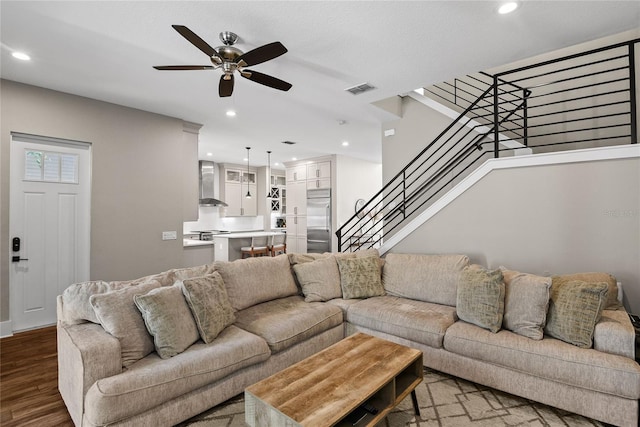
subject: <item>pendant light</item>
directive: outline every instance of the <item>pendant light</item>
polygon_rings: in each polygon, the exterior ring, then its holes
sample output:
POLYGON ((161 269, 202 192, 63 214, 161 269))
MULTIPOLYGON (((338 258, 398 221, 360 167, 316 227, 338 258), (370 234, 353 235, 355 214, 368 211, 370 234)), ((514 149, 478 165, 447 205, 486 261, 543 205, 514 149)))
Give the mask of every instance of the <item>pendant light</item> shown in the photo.
POLYGON ((251 148, 252 147, 246 147, 247 153, 247 192, 245 197, 249 200, 252 196, 249 189, 249 165, 250 160, 249 159, 249 152, 251 148))
POLYGON ((267 151, 268 157, 267 176, 268 188, 267 195, 267 199, 269 199, 273 198, 272 190, 271 175, 271 160, 270 162, 271 151, 269 150, 267 151))

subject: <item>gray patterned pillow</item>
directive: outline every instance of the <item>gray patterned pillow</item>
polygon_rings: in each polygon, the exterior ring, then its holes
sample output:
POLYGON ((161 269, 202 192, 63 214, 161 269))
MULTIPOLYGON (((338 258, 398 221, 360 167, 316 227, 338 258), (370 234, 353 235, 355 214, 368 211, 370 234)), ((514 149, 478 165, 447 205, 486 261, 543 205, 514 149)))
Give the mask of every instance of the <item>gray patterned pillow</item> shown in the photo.
POLYGON ((222 278, 219 273, 215 272, 213 274, 202 277, 185 279, 177 283, 180 287, 193 316, 201 338, 207 344, 212 342, 219 334, 224 329, 235 321, 235 314, 228 297, 222 278))
POLYGON ((504 278, 505 287, 505 305, 503 321, 503 327, 515 333, 532 339, 539 340, 543 338, 543 329, 545 325, 550 296, 551 278, 513 271, 501 267, 504 278))
POLYGON ((461 280, 458 284, 456 310, 458 317, 462 320, 489 330, 494 333, 499 331, 502 324, 504 309, 505 286, 502 273, 499 269, 490 271, 478 266, 468 266, 462 271, 461 280))
POLYGON ((154 351, 154 343, 145 326, 144 321, 134 303, 134 296, 138 294, 144 294, 161 286, 158 281, 152 280, 148 282, 126 287, 115 291, 92 295, 89 300, 102 327, 110 334, 120 340, 122 363, 125 368, 154 351))
POLYGON ((592 348, 592 340, 595 327, 600 317, 607 300, 608 283, 604 282, 598 283, 589 283, 582 281, 572 281, 559 283, 554 280, 551 289, 551 297, 545 330, 545 334, 582 348, 592 348))
POLYGON ((342 292, 343 299, 360 298, 365 298, 384 295, 385 291, 380 276, 380 266, 378 257, 372 256, 367 257, 358 257, 354 258, 336 257, 340 273, 340 280, 342 292))
POLYGON ((618 308, 621 306, 617 299, 618 290, 617 287, 617 279, 612 275, 605 272, 587 272, 583 273, 578 273, 561 275, 553 277, 553 285, 559 284, 571 281, 582 281, 588 283, 598 283, 605 282, 608 286, 607 298, 605 308, 618 308))
POLYGON ((297 279, 301 286, 306 302, 321 302, 342 297, 340 277, 340 273, 337 262, 335 257, 331 256, 310 262, 299 263, 293 266, 297 279))
POLYGON ((142 314, 147 330, 154 338, 155 349, 162 359, 170 358, 182 352, 199 339, 198 331, 190 310, 186 302, 180 287, 175 284, 155 289, 144 295, 134 295, 134 302, 142 314))

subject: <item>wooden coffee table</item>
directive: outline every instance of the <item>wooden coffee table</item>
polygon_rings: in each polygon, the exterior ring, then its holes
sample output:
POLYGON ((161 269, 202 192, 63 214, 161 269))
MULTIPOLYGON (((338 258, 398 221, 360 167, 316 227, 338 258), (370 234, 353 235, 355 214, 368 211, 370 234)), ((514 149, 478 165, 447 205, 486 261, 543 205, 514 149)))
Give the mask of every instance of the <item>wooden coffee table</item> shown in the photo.
POLYGON ((250 426, 365 426, 374 425, 383 418, 411 392, 415 413, 419 415, 414 389, 423 380, 422 352, 418 350, 365 334, 359 333, 348 337, 328 348, 284 370, 245 389, 245 421, 250 426), (374 413, 362 410, 362 406, 374 407, 374 413))

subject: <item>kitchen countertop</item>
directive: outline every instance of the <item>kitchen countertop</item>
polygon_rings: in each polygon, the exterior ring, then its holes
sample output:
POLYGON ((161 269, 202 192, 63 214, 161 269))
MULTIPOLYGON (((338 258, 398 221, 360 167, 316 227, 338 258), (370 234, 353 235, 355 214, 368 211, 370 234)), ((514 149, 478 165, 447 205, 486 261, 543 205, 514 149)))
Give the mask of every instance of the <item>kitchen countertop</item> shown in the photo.
POLYGON ((202 246, 213 245, 216 239, 236 239, 256 237, 272 236, 278 234, 282 234, 284 231, 244 231, 242 232, 237 232, 214 234, 213 236, 213 240, 183 239, 183 246, 186 247, 202 246))

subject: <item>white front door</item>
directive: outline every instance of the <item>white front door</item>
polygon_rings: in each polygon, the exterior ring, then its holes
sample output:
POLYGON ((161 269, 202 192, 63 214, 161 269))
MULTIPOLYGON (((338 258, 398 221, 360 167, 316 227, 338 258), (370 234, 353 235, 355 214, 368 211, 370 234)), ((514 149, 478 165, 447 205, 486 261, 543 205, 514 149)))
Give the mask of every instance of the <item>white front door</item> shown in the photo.
POLYGON ((10 271, 11 317, 13 332, 56 323, 56 296, 72 283, 89 280, 90 253, 90 226, 91 144, 20 134, 12 134, 10 157, 11 164, 10 185, 10 242, 11 260, 10 271))

